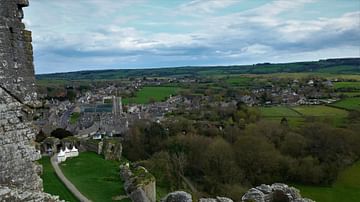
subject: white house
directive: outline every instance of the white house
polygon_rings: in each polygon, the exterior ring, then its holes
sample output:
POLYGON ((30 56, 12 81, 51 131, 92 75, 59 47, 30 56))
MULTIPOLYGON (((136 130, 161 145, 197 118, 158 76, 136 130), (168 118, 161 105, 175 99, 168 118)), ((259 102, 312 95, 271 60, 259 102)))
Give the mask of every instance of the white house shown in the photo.
POLYGON ((59 153, 57 155, 57 162, 60 162, 58 163, 66 161, 66 157, 65 152, 61 149, 59 153))
POLYGON ((74 145, 70 151, 66 146, 64 151, 63 149, 62 151, 62 148, 59 153, 57 155, 57 162, 62 162, 66 161, 67 158, 71 157, 75 157, 79 155, 79 153, 78 148, 77 150, 75 146, 74 145))
POLYGON ((74 145, 70 152, 71 157, 76 157, 79 155, 78 148, 77 150, 75 146, 74 145))
POLYGON ((64 150, 66 158, 69 157, 71 157, 70 151, 71 152, 66 146, 65 148, 65 152, 64 150))

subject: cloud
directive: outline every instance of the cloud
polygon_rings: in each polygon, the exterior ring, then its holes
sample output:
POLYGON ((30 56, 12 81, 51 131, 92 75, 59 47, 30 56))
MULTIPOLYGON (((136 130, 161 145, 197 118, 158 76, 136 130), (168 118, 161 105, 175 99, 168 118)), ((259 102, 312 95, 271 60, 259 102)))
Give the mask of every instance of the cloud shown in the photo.
POLYGON ((292 1, 284 0, 278 0, 265 4, 264 5, 251 10, 245 13, 246 14, 253 16, 262 16, 273 17, 290 10, 297 9, 301 8, 304 5, 308 3, 312 3, 316 1, 314 0, 290 0, 292 1))
POLYGON ((211 13, 218 9, 222 9, 230 6, 234 4, 240 3, 240 0, 192 0, 192 1, 185 3, 179 6, 181 12, 196 13, 211 13))
POLYGON ((33 32, 33 42, 35 53, 36 72, 62 71, 92 68, 126 68, 191 65, 242 64, 283 61, 292 59, 296 60, 315 59, 333 56, 341 57, 352 56, 359 56, 360 36, 360 11, 348 11, 336 16, 324 16, 319 14, 315 17, 308 19, 298 17, 294 18, 283 15, 295 12, 301 13, 316 1, 309 0, 287 1, 283 0, 273 1, 263 4, 248 5, 246 9, 240 10, 236 8, 250 2, 234 0, 195 0, 180 4, 163 5, 158 2, 125 0, 120 3, 106 0, 80 0, 75 3, 69 0, 59 1, 46 1, 34 0, 29 8, 31 12, 26 13, 25 23, 33 32))

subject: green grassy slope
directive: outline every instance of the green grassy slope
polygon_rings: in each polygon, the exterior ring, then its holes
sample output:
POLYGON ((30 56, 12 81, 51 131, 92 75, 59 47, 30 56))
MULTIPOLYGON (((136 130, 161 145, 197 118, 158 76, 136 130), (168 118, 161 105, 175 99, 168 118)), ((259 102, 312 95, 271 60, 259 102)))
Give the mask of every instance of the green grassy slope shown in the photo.
POLYGON ((71 80, 99 80, 103 79, 107 80, 134 77, 182 77, 186 76, 193 77, 199 77, 220 75, 241 74, 265 74, 285 72, 285 73, 296 72, 300 72, 340 74, 360 74, 360 58, 344 58, 342 59, 332 59, 316 61, 287 63, 273 64, 267 63, 251 65, 214 66, 207 66, 193 67, 193 66, 166 68, 142 69, 124 69, 112 70, 90 71, 85 71, 66 73, 62 73, 42 75, 37 75, 36 77, 41 80, 46 79, 71 80))
POLYGON ((176 94, 179 89, 180 88, 174 87, 162 87, 158 86, 160 87, 144 87, 136 93, 136 96, 132 98, 127 98, 123 99, 123 103, 126 104, 133 103, 140 104, 144 104, 149 103, 150 99, 154 99, 156 101, 162 101, 164 100, 171 95, 172 95, 176 94))
POLYGON ((71 202, 76 202, 78 201, 76 197, 70 192, 60 180, 57 176, 51 164, 50 159, 49 157, 44 157, 38 161, 43 167, 43 175, 42 173, 41 177, 43 180, 44 191, 53 195, 57 195, 63 200, 71 202))
POLYGON ((332 106, 334 106, 346 109, 353 110, 359 110, 360 112, 360 97, 352 97, 354 98, 349 98, 343 99, 339 101, 332 104, 332 106))
MULTIPOLYGON (((67 161, 59 165, 60 166, 64 174, 77 188, 80 192, 93 201, 100 201, 102 202, 113 201, 112 198, 121 195, 126 195, 123 187, 123 183, 120 178, 119 173, 119 163, 114 161, 107 161, 100 156, 95 153, 89 152, 83 152, 85 153, 80 153, 79 157, 71 158, 67 159, 67 161)), ((124 201, 129 201, 131 200, 125 199, 124 201)))
POLYGON ((345 110, 339 109, 338 108, 330 107, 322 105, 318 105, 314 106, 303 106, 289 107, 283 106, 261 107, 259 108, 261 113, 263 117, 269 120, 280 122, 284 116, 288 121, 290 126, 299 126, 302 124, 306 117, 313 117, 319 120, 330 122, 335 126, 339 126, 343 123, 349 113, 345 110))
POLYGON ((311 186, 295 185, 301 192, 302 196, 310 198, 318 202, 352 202, 359 201, 360 197, 360 162, 357 163, 341 172, 337 180, 332 187, 319 187, 311 186))

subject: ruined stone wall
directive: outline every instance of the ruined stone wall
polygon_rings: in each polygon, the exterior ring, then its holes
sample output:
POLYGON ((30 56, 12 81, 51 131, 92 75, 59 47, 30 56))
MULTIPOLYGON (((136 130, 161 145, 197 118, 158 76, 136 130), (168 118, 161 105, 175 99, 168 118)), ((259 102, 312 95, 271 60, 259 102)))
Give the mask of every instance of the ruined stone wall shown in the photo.
POLYGON ((25 31, 25 26, 21 21, 23 14, 22 8, 28 5, 28 0, 0 0, 0 75, 0 79, 1 87, 8 91, 22 102, 28 104, 36 99, 35 82, 33 60, 33 52, 31 42, 31 32, 26 30, 25 31))
POLYGON ((32 108, 36 100, 34 71, 31 38, 31 32, 25 30, 25 26, 21 21, 23 14, 22 8, 28 5, 28 0, 0 0, 0 201, 57 201, 58 199, 47 194, 42 193, 42 181, 38 174, 42 171, 40 166, 33 162, 41 157, 39 152, 35 150, 34 144, 35 132, 30 119, 32 108))
POLYGON ((124 186, 124 188, 126 192, 130 199, 134 202, 156 202, 156 182, 155 177, 151 174, 143 167, 139 166, 135 166, 127 164, 124 164, 120 166, 120 174, 121 178, 125 181, 124 186))

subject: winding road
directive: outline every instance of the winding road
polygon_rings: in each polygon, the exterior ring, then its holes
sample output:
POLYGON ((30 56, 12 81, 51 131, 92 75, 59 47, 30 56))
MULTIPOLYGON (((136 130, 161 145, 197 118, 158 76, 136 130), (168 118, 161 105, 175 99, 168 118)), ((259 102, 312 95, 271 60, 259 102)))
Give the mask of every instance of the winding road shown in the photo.
POLYGON ((51 157, 51 163, 54 169, 56 174, 64 184, 74 195, 77 198, 82 202, 92 202, 82 194, 81 193, 64 175, 61 170, 57 162, 56 161, 56 157, 55 155, 51 157))

